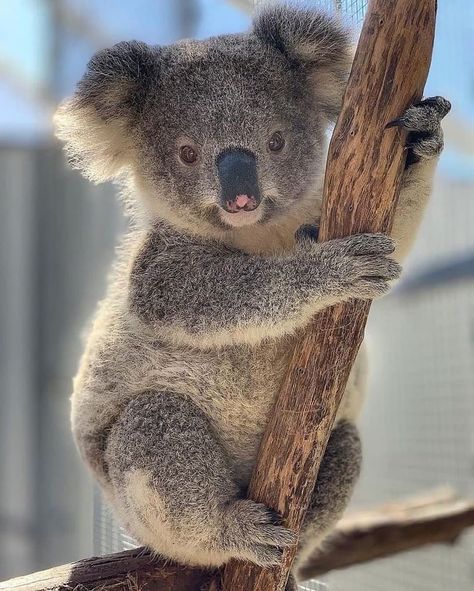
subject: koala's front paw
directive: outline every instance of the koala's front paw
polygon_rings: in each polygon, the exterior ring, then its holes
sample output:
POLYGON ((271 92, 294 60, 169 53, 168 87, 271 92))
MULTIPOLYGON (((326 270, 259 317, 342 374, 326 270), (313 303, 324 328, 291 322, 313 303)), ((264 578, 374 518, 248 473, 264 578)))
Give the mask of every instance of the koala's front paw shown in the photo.
POLYGON ((322 256, 321 263, 328 291, 334 295, 343 299, 350 298, 373 299, 383 295, 390 289, 390 282, 398 278, 401 272, 401 265, 387 256, 393 253, 395 248, 394 241, 388 236, 381 234, 359 234, 340 239, 332 240, 319 244, 322 248, 322 256))
POLYGON ((425 99, 420 102, 409 107, 405 113, 399 118, 389 123, 387 127, 399 126, 404 128, 409 132, 407 142, 408 153, 407 158, 407 166, 425 160, 433 158, 439 155, 443 148, 443 134, 441 125, 441 121, 449 112, 451 108, 450 102, 444 98, 439 96, 425 99))
POLYGON ((226 543, 237 551, 236 557, 253 562, 263 567, 277 566, 281 561, 283 549, 297 543, 297 537, 295 533, 281 525, 281 520, 279 516, 264 505, 246 499, 234 502, 228 509, 226 523, 226 543))

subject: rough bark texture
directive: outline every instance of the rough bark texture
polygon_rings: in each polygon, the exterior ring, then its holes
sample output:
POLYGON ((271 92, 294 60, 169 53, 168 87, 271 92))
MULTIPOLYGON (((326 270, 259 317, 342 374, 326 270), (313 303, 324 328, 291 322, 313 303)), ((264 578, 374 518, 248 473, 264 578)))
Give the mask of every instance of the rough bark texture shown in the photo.
POLYGON ((149 550, 142 548, 133 550, 105 556, 91 558, 13 579, 0 584, 0 590, 5 591, 60 591, 93 591, 143 591, 200 591, 201 585, 213 574, 176 565, 158 558, 154 558, 149 550))
MULTIPOLYGON (((330 144, 325 181, 323 210, 319 236, 323 240, 364 232, 386 232, 390 229, 405 160, 403 133, 397 130, 385 129, 386 124, 400 116, 412 102, 421 98, 431 59, 436 9, 436 0, 371 0, 367 12, 339 118, 330 144)), ((279 511, 288 527, 299 532, 306 511, 326 445, 347 380, 362 340, 370 303, 356 301, 333 307, 319 314, 293 352, 288 371, 264 435, 248 496, 279 511)), ((233 561, 226 567, 223 578, 224 591, 283 591, 296 552, 294 548, 285 552, 281 568, 266 569, 233 561)))
MULTIPOLYGON (((324 551, 315 552, 299 573, 300 578, 306 580, 336 570, 434 543, 453 543, 465 529, 474 525, 474 501, 459 500, 450 492, 442 492, 405 502, 383 506, 376 510, 357 513, 342 520, 331 542, 324 551)), ((215 574, 175 565, 153 557, 149 551, 143 548, 101 557, 88 559, 0 583, 0 591, 55 591, 59 590, 96 591, 200 591, 202 585, 211 579, 215 574)))

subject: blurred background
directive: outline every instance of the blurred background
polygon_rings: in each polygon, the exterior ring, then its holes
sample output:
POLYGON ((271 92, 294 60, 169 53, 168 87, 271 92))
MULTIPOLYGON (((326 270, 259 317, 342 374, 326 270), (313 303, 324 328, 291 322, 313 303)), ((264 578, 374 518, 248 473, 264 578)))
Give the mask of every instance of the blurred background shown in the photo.
MULTIPOLYGON (((76 454, 69 429, 69 395, 82 344, 82 330, 104 290, 107 272, 117 239, 125 224, 111 186, 94 187, 66 168, 62 152, 51 135, 51 115, 59 99, 71 93, 89 58, 98 49, 121 40, 139 39, 152 44, 166 44, 183 37, 199 37, 245 30, 256 2, 241 0, 100 0, 0 0, 0 580, 99 553, 118 550, 133 542, 113 523, 76 454)), ((446 146, 439 168, 434 196, 399 290, 373 307, 368 333, 372 354, 371 394, 361 423, 366 461, 353 506, 367 507, 449 483, 463 495, 474 497, 474 3, 470 0, 439 0, 437 36, 427 95, 441 94, 452 100, 453 109, 445 123, 446 146)), ((429 548, 337 573, 304 588, 359 591, 440 590, 472 591, 474 587, 474 536, 468 533, 454 546, 429 548)), ((357 30, 364 13, 366 0, 323 0, 306 3, 341 11, 357 30)))

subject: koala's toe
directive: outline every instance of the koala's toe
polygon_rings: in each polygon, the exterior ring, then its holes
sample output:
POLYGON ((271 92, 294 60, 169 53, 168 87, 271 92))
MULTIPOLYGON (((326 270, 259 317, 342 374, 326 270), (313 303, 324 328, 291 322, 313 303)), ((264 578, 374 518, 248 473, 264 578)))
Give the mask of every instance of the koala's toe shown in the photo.
POLYGON ((400 276, 401 270, 401 266, 394 260, 382 255, 370 255, 358 256, 354 259, 355 265, 355 275, 350 284, 349 291, 353 297, 364 299, 374 299, 382 296, 390 290, 391 282, 395 280, 400 276))
POLYGON ((384 256, 374 255, 369 255, 359 258, 358 262, 357 271, 359 277, 378 279, 379 278, 385 281, 391 281, 397 279, 401 273, 401 265, 394 260, 384 256))
POLYGON ((240 508, 239 525, 247 539, 252 543, 283 548, 297 543, 297 537, 295 533, 281 525, 281 518, 279 514, 262 504, 254 502, 250 500, 244 500, 239 502, 240 508))
POLYGON ((358 281, 354 287, 354 291, 353 296, 360 299, 376 299, 386 294, 390 289, 389 283, 380 278, 365 278, 358 281))
POLYGON ((288 547, 296 544, 297 538, 294 532, 282 526, 266 525, 253 532, 255 538, 258 542, 272 546, 282 548, 288 547))
POLYGON ((348 253, 355 256, 372 255, 388 255, 394 252, 395 248, 395 242, 391 237, 381 233, 366 233, 353 235, 345 239, 348 253))
POLYGON ((255 545, 248 548, 244 553, 245 558, 264 568, 269 568, 280 565, 282 561, 283 553, 283 549, 264 545, 255 545))
POLYGON ((430 97, 421 101, 416 105, 426 105, 434 107, 438 112, 441 119, 447 115, 451 109, 451 105, 450 101, 443 97, 439 96, 430 97))
POLYGON ((283 549, 297 543, 297 534, 281 525, 281 519, 279 515, 265 506, 248 499, 235 501, 230 509, 232 517, 226 525, 226 534, 228 546, 239 549, 240 556, 264 567, 274 566, 280 563, 283 549))

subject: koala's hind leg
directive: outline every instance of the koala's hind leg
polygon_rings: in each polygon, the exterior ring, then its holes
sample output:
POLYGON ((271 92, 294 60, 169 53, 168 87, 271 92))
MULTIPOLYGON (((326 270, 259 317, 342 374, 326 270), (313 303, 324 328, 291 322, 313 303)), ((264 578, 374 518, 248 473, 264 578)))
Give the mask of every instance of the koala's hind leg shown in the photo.
POLYGON ((186 398, 168 393, 147 392, 131 401, 112 428, 107 442, 106 457, 109 477, 114 491, 114 504, 126 526, 137 540, 161 554, 186 564, 219 566, 231 558, 250 560, 263 566, 275 565, 280 561, 282 548, 295 542, 295 535, 280 524, 274 513, 262 505, 249 500, 241 499, 226 457, 206 416, 186 398))
POLYGON ((306 559, 333 528, 342 515, 349 501, 360 472, 361 460, 361 446, 357 428, 354 424, 348 421, 341 421, 332 432, 326 449, 305 521, 301 538, 301 544, 296 565, 296 572, 306 559))

